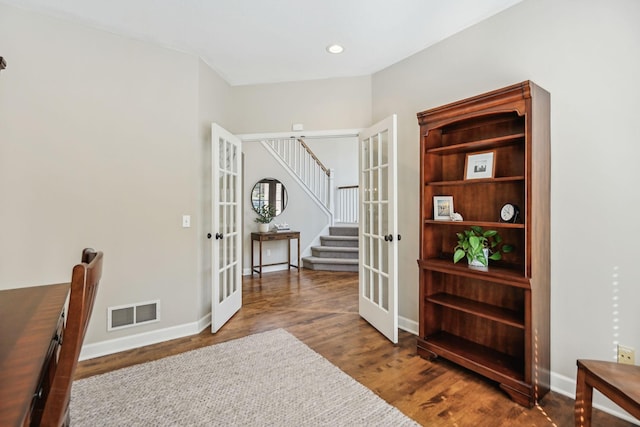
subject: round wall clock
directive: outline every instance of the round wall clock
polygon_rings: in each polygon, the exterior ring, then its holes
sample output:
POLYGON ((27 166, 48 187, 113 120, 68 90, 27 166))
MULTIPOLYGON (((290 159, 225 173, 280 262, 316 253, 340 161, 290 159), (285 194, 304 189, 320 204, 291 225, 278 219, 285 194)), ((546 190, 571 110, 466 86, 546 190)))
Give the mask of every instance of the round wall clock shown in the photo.
POLYGON ((518 207, 511 203, 507 203, 502 206, 500 213, 500 221, 505 222, 516 223, 517 219, 520 212, 518 207))

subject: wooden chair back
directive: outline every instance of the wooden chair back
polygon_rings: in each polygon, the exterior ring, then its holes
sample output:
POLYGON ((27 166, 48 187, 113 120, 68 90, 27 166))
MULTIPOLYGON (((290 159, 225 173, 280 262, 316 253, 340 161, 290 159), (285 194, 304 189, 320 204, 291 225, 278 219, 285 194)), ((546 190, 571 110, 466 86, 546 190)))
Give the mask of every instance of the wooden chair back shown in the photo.
POLYGON ((83 250, 81 263, 73 266, 69 304, 57 365, 54 372, 51 386, 46 398, 40 425, 48 427, 57 427, 69 424, 69 403, 73 378, 86 331, 91 315, 99 282, 102 274, 103 253, 88 248, 83 250))

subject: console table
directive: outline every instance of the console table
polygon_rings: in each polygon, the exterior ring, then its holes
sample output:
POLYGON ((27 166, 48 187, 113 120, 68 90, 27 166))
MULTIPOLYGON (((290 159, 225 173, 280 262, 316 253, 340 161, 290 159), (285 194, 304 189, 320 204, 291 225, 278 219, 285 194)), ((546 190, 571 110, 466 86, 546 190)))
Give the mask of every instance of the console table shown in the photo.
POLYGON ((38 424, 52 372, 50 368, 55 366, 56 362, 55 352, 63 326, 63 312, 70 288, 70 283, 5 290, 0 291, 0 426, 24 426, 33 423, 38 424))
POLYGON ((254 272, 259 274, 259 277, 262 277, 262 273, 263 267, 267 266, 287 264, 289 269, 294 266, 300 273, 300 232, 296 231, 273 231, 264 233, 256 232, 251 233, 251 238, 252 242, 251 247, 251 262, 252 276, 254 272), (263 264, 263 241, 275 241, 277 240, 287 240, 288 250, 288 257, 287 261, 268 264, 263 264), (291 263, 291 239, 297 239, 297 264, 295 265, 291 263), (254 259, 254 242, 259 242, 259 264, 255 266, 254 259))

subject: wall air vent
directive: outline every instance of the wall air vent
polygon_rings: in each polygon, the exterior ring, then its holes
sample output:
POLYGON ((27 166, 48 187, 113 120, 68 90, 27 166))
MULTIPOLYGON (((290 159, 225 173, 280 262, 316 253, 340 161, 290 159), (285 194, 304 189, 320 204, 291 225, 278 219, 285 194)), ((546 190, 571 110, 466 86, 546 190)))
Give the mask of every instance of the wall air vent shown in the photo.
POLYGON ((111 331, 149 323, 160 321, 160 300, 112 307, 108 307, 108 326, 107 330, 111 331))

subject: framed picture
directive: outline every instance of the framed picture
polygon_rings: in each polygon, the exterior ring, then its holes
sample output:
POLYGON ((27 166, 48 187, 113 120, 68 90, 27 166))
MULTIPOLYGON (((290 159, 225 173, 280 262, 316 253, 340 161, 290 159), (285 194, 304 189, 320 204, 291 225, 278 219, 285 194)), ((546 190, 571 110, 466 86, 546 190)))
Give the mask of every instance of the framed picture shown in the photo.
POLYGON ((471 179, 494 178, 495 162, 494 163, 495 156, 495 150, 489 151, 467 154, 465 161, 465 179, 471 179))
POLYGON ((451 216, 454 212, 453 203, 453 196, 433 196, 434 202, 434 220, 444 220, 448 221, 451 220, 451 216))

